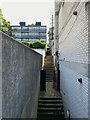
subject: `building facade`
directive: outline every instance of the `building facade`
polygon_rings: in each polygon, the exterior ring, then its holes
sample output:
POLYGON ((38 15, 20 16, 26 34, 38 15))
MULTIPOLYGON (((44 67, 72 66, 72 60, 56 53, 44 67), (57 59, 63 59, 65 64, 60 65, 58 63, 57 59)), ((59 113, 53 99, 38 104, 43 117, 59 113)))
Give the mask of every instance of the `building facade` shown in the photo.
POLYGON ((11 33, 14 38, 18 41, 19 41, 23 42, 21 41, 28 42, 34 42, 38 40, 40 40, 42 42, 46 42, 47 36, 46 38, 47 28, 46 26, 42 26, 41 23, 42 22, 36 22, 36 24, 34 25, 26 25, 25 22, 20 22, 20 25, 15 26, 17 25, 15 25, 11 26, 11 33))
POLYGON ((48 34, 49 42, 49 46, 51 54, 53 55, 54 51, 54 27, 50 27, 52 28, 49 28, 48 34))
POLYGON ((62 95, 65 113, 65 114, 67 118, 69 113, 70 115, 70 117, 73 118, 90 118, 90 91, 89 93, 90 87, 90 66, 90 20, 90 2, 80 2, 65 2, 66 0, 62 1, 64 2, 58 2, 60 1, 55 2, 55 38, 54 42, 55 48, 55 53, 58 52, 59 59, 56 58, 56 63, 59 62, 60 76, 60 90, 62 95))

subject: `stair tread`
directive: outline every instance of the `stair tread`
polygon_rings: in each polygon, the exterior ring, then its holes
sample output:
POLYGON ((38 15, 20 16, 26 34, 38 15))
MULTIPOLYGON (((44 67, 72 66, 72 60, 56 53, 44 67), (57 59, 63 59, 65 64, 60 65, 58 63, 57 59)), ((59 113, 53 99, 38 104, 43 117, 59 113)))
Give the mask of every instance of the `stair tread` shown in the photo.
POLYGON ((44 108, 41 107, 37 109, 40 110, 47 111, 45 110, 50 111, 48 110, 55 111, 53 110, 58 111, 64 110, 60 107, 50 108, 44 108))
POLYGON ((57 99, 61 100, 63 98, 61 97, 39 97, 39 99, 46 100, 48 99, 49 100, 53 99, 51 100, 57 100, 57 99))
POLYGON ((43 104, 51 103, 49 104, 54 103, 52 104, 62 103, 62 101, 37 101, 40 103, 45 103, 43 104))
POLYGON ((38 116, 42 115, 46 115, 59 116, 64 115, 64 112, 58 111, 60 112, 57 112, 53 111, 55 112, 50 111, 48 112, 40 112, 36 115, 40 115, 38 116))
POLYGON ((43 116, 36 119, 39 120, 49 120, 47 119, 54 120, 65 120, 63 116, 57 117, 59 116, 55 117, 53 117, 49 116, 51 117, 47 116, 49 117, 43 116))
POLYGON ((63 107, 63 104, 43 104, 39 103, 38 106, 39 107, 63 107))
POLYGON ((61 97, 60 99, 54 98, 55 99, 50 98, 48 99, 39 99, 39 101, 44 102, 61 102, 62 101, 61 97))
POLYGON ((54 103, 58 102, 62 102, 62 99, 60 98, 48 98, 44 99, 46 98, 42 98, 37 101, 42 102, 56 102, 54 103))

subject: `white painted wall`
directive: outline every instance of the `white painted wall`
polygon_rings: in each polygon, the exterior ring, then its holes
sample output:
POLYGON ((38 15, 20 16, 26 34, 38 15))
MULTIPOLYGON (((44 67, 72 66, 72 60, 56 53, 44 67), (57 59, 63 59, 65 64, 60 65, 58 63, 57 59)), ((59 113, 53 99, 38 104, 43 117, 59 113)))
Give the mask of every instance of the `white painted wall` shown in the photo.
POLYGON ((43 56, 42 67, 44 66, 44 61, 45 53, 45 49, 32 49, 43 56))
POLYGON ((71 118, 88 118, 88 79, 88 12, 85 6, 85 3, 80 3, 76 2, 78 3, 64 3, 63 7, 61 7, 61 11, 59 11, 59 33, 59 44, 60 60, 64 60, 65 61, 59 61, 60 63, 60 70, 61 92, 63 99, 64 106, 65 110, 65 115, 67 110, 71 110, 70 111, 71 118), (76 10, 77 10, 78 14, 77 16, 73 15, 73 11, 76 10), (78 81, 78 78, 82 78, 82 83, 81 85, 78 81), (64 59, 65 57, 65 60, 64 59))

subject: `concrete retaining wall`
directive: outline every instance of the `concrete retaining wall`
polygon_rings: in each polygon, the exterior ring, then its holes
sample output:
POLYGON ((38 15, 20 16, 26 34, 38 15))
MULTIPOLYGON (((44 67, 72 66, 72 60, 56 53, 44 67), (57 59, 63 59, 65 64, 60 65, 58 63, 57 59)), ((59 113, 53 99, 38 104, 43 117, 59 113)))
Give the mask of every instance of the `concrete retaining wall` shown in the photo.
POLYGON ((0 34, 0 120, 2 117, 2 34, 0 34))
MULTIPOLYGON (((11 38, 0 32, 0 63, 1 63, 2 60, 2 68, 0 64, 0 70, 2 70, 2 80, 0 75, 0 90, 2 86, 2 117, 5 118, 35 118, 37 114, 37 105, 39 92, 40 72, 42 64, 41 63, 42 59, 42 55, 41 55, 38 53, 25 46, 11 38), (1 83, 2 81, 2 85, 1 87, 1 83), (2 53, 1 51, 2 49, 2 53), (1 57, 2 55, 2 59, 1 57)), ((1 97, 1 92, 0 95, 1 97)))
POLYGON ((42 69, 44 67, 44 63, 45 53, 45 49, 32 49, 43 56, 42 63, 42 69))

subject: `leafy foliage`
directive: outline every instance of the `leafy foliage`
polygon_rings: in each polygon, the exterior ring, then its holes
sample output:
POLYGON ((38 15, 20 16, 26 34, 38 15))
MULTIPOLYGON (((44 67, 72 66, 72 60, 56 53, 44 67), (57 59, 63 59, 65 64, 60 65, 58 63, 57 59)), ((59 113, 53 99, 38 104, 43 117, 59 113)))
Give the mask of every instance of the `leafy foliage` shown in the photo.
POLYGON ((8 21, 3 17, 2 10, 0 8, 0 30, 1 30, 6 33, 9 31, 10 27, 10 22, 8 21))
POLYGON ((32 26, 32 27, 36 25, 32 23, 33 24, 27 26, 32 26))
POLYGON ((24 44, 32 48, 37 49, 41 49, 39 48, 44 49, 46 45, 46 43, 44 42, 42 42, 38 40, 35 42, 21 42, 24 44))

